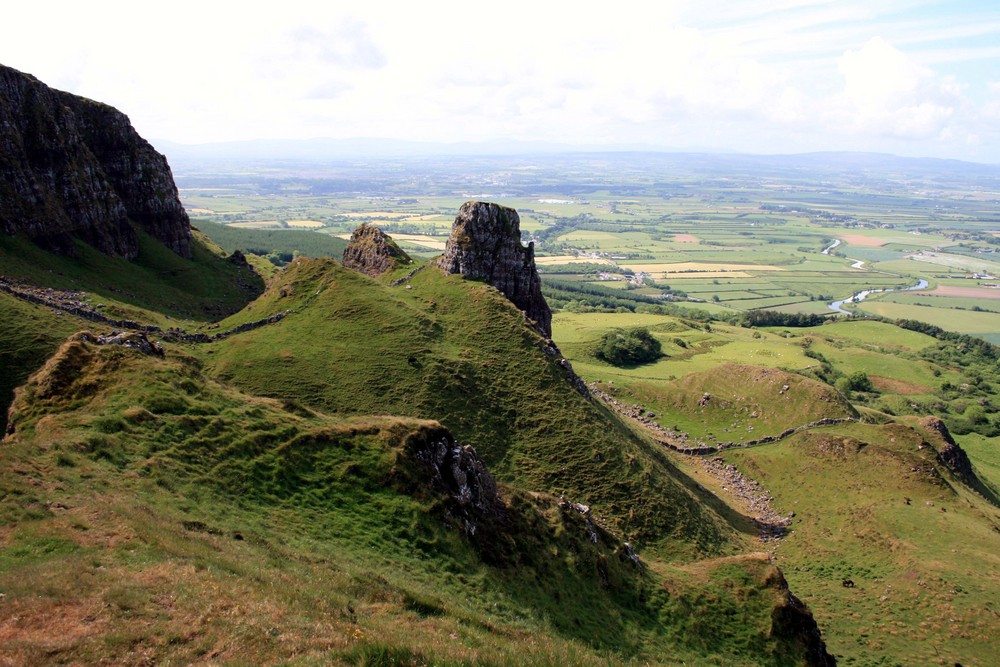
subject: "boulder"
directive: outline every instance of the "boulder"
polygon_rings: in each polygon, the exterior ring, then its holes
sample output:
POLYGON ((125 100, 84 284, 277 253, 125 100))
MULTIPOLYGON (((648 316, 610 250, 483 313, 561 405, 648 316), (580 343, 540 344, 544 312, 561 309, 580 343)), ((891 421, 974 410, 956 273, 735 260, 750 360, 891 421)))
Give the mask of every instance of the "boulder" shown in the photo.
POLYGON ((432 488, 447 499, 445 503, 445 513, 460 524, 465 533, 472 538, 481 524, 496 524, 504 513, 504 506, 499 496, 496 483, 473 447, 459 444, 445 428, 439 427, 429 432, 423 432, 407 442, 407 453, 409 458, 417 462, 423 470, 423 484, 432 488))

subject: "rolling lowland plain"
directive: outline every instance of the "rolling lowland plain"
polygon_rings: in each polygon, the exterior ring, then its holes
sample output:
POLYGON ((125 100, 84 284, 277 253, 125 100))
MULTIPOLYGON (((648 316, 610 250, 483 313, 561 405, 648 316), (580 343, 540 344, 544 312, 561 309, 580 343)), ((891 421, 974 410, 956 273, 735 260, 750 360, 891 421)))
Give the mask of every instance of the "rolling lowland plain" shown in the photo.
MULTIPOLYGON (((283 312, 286 320, 212 343, 177 347, 166 359, 147 361, 67 343, 19 396, 19 431, 48 444, 41 455, 11 444, 4 503, 0 587, 17 605, 19 644, 2 649, 6 659, 129 660, 378 664, 795 664, 795 650, 763 642, 774 600, 773 562, 815 616, 830 652, 846 665, 995 665, 1000 634, 1000 372, 1000 169, 958 163, 837 154, 781 158, 681 155, 610 155, 364 160, 331 163, 174 161, 181 197, 198 233, 194 269, 147 242, 137 264, 99 258, 81 247, 79 260, 48 259, 20 240, 3 238, 7 274, 66 290, 102 284, 86 298, 105 315, 212 333, 283 312), (419 264, 441 254, 459 205, 473 198, 517 208, 524 242, 533 240, 545 296, 553 310, 553 339, 598 398, 586 407, 550 390, 559 373, 534 359, 533 339, 493 291, 427 270, 390 289, 409 266, 375 282, 319 257, 339 257, 350 233, 364 221, 384 229, 419 264), (436 500, 422 493, 393 443, 432 437, 437 425, 414 418, 429 411, 461 441, 473 443, 505 489, 520 537, 498 538, 497 569, 480 568, 476 548, 432 518, 436 500), (605 333, 643 326, 661 345, 662 357, 645 364, 614 366, 596 354, 605 333), (240 248, 268 286, 257 299, 232 288, 234 265, 219 269, 205 258, 240 248), (962 478, 940 460, 949 433, 968 454, 975 476, 962 478), (60 384, 62 367, 73 367, 77 377, 45 412, 29 400, 60 384), (610 545, 620 538, 636 544, 648 573, 638 576, 610 545), (559 496, 591 503, 594 516, 560 510, 559 496), (828 304, 875 290, 837 315, 828 304)), ((0 294, 6 322, 0 334, 22 367, 41 364, 81 323, 0 294)), ((4 372, 4 393, 26 380, 4 372)))

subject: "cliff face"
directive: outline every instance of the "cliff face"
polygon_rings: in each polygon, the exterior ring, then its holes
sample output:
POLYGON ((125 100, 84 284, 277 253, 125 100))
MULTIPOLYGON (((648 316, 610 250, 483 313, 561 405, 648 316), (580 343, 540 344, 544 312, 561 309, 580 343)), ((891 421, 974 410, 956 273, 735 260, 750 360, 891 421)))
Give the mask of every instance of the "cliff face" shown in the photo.
POLYGON ((462 205, 457 216, 443 256, 436 263, 448 274, 460 274, 469 279, 486 281, 496 287, 527 316, 546 337, 551 337, 551 311, 541 292, 541 282, 535 264, 532 244, 525 248, 521 243, 518 213, 513 209, 491 203, 470 201, 462 205))
POLYGON ((353 233, 343 256, 343 266, 374 277, 401 266, 412 263, 411 258, 388 236, 380 229, 363 223, 353 233))
POLYGON ((24 233, 44 248, 71 254, 75 236, 107 254, 133 259, 138 252, 138 239, 130 220, 183 257, 191 256, 191 233, 189 219, 180 202, 167 160, 137 134, 124 114, 109 106, 50 88, 32 77, 0 64, 0 228, 8 234, 24 233))

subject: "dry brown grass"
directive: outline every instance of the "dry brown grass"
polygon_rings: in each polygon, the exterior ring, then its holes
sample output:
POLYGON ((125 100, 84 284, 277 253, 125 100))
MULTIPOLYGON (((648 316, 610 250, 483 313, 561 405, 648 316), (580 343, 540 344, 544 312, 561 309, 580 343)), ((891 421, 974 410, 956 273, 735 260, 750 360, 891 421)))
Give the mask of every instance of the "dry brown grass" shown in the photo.
POLYGON ((894 393, 902 395, 920 395, 930 393, 930 388, 922 385, 907 382, 891 378, 874 375, 869 375, 873 385, 878 391, 883 392, 894 393))

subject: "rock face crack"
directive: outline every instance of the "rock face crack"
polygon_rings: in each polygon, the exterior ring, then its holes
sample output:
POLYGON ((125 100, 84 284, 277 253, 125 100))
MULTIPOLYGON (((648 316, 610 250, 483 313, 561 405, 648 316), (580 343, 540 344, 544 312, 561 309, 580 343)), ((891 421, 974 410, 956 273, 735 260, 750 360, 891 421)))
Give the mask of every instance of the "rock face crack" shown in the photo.
POLYGON ((522 311, 525 315, 546 338, 551 337, 551 311, 541 292, 541 281, 535 265, 533 243, 526 247, 521 244, 519 216, 514 209, 487 202, 471 201, 462 205, 456 218, 443 256, 437 260, 437 265, 448 274, 459 274, 468 279, 485 281, 494 286, 522 311))
POLYGON ((105 254, 132 259, 139 253, 139 239, 134 224, 184 258, 191 256, 191 228, 165 157, 137 134, 126 115, 107 105, 53 89, 30 76, 0 64, 0 230, 9 235, 22 233, 44 248, 66 254, 74 253, 74 239, 81 239, 105 254))

